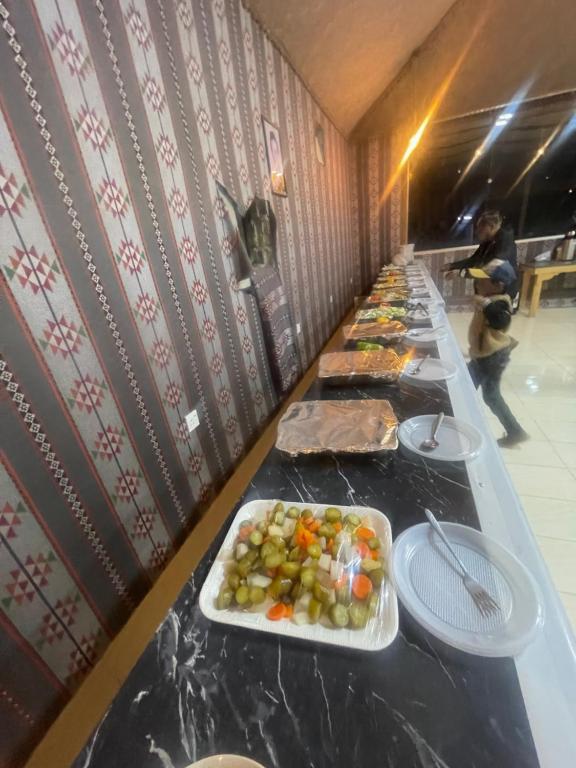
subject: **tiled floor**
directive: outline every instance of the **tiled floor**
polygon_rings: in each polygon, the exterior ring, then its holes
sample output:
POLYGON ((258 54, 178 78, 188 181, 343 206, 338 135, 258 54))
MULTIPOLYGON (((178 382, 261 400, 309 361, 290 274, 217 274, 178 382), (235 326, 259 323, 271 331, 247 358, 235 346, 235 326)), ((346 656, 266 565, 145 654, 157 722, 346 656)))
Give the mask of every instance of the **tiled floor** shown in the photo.
MULTIPOLYGON (((543 309, 532 319, 520 313, 514 317, 511 333, 521 344, 513 351, 511 362, 503 377, 502 393, 522 426, 531 436, 531 440, 513 449, 503 449, 503 456, 552 577, 576 632, 576 308, 543 309)), ((467 330, 470 319, 470 313, 449 314, 452 326, 463 350, 467 350, 467 330)), ((497 419, 486 408, 489 422, 497 438, 504 432, 497 419)))

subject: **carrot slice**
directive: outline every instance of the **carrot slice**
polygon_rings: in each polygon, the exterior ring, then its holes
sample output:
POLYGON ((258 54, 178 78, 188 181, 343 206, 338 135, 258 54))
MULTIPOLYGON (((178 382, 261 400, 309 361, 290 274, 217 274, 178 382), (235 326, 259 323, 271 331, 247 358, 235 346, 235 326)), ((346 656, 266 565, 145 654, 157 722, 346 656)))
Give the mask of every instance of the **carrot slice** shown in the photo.
POLYGON ((367 541, 374 537, 375 537, 375 532, 371 529, 362 526, 357 528, 355 532, 356 536, 361 539, 367 541))
POLYGON ((333 523, 333 526, 336 532, 341 532, 343 527, 341 522, 338 521, 338 522, 333 523))
POLYGON ((358 600, 363 600, 371 594, 373 588, 370 580, 365 574, 358 574, 353 578, 352 589, 353 593, 358 600))
POLYGON ((360 555, 363 559, 370 557, 371 551, 366 543, 362 542, 357 542, 355 545, 360 555))
POLYGON ((319 520, 313 520, 313 521, 309 526, 309 530, 315 533, 318 531, 322 524, 323 523, 319 520))
POLYGON ((291 619, 294 613, 294 608, 292 604, 289 604, 284 606, 285 610, 284 614, 284 618, 291 619))
POLYGON ((286 608, 285 604, 280 602, 275 604, 268 609, 267 616, 271 621, 277 621, 285 617, 286 613, 286 608))

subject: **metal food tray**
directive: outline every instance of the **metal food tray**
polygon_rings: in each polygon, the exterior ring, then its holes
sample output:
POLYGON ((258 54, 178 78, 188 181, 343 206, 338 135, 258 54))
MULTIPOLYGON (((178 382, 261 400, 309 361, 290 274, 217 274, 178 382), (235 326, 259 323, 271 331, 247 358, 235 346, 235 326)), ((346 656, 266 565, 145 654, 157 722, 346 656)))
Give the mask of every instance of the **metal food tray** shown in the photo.
POLYGON ((397 433, 398 421, 388 400, 371 400, 349 400, 343 401, 331 400, 298 402, 291 404, 279 423, 276 444, 278 449, 293 456, 301 454, 334 453, 364 453, 397 449, 398 445, 397 433))
POLYGON ((395 320, 391 320, 384 323, 374 322, 358 323, 344 326, 343 333, 346 340, 352 341, 356 341, 368 339, 381 339, 386 343, 401 340, 405 335, 407 331, 407 327, 399 321, 395 320))
POLYGON ((328 353, 320 356, 318 377, 328 383, 333 384, 359 383, 363 381, 376 381, 390 383, 396 382, 405 367, 402 359, 393 349, 384 349, 380 351, 351 351, 328 353))

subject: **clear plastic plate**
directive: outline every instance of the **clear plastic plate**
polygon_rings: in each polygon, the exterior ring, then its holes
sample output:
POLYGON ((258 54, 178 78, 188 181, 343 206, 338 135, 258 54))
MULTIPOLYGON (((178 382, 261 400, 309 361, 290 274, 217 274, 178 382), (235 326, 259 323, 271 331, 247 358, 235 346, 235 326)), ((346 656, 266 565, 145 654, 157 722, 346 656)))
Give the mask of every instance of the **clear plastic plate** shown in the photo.
POLYGON ((432 460, 447 461, 459 461, 471 459, 478 455, 482 447, 483 441, 481 433, 473 426, 465 422, 450 416, 445 416, 437 432, 438 447, 433 450, 423 450, 419 447, 425 439, 430 438, 432 426, 437 414, 430 415, 420 415, 404 421, 398 429, 398 438, 401 444, 410 451, 432 460))
POLYGON ((457 366, 451 362, 433 358, 429 358, 424 360, 416 358, 409 363, 402 375, 402 378, 414 383, 423 382, 438 382, 447 380, 455 377, 457 373, 457 366), (416 369, 420 366, 419 370, 416 374, 416 369))
POLYGON ((494 657, 517 655, 528 644, 543 621, 542 601, 536 583, 525 567, 514 555, 493 539, 472 528, 454 523, 441 523, 442 528, 460 558, 471 573, 499 604, 501 610, 487 617, 481 614, 464 586, 460 571, 454 559, 440 538, 427 522, 409 528, 397 538, 392 551, 392 576, 399 599, 413 618, 436 637, 454 647, 472 654, 494 657))

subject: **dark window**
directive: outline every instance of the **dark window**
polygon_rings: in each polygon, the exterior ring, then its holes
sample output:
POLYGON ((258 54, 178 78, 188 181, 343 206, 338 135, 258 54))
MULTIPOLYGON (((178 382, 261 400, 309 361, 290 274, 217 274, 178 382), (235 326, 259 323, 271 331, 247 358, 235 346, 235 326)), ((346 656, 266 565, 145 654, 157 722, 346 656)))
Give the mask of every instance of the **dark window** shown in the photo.
POLYGON ((564 233, 573 225, 576 214, 576 91, 568 94, 535 100, 433 124, 417 151, 411 168, 409 222, 409 239, 420 249, 474 243, 473 224, 480 212, 487 208, 495 208, 503 212, 507 224, 513 227, 517 238, 530 238, 564 233))

